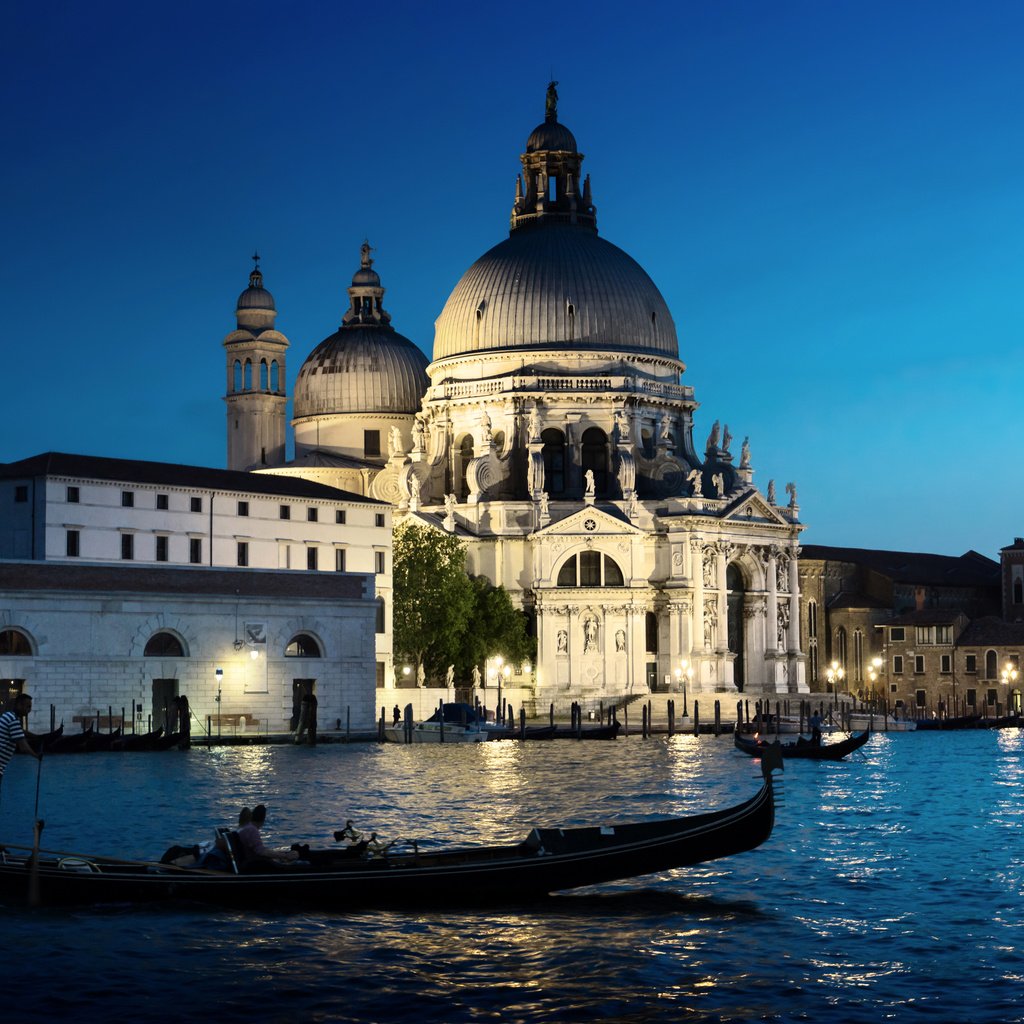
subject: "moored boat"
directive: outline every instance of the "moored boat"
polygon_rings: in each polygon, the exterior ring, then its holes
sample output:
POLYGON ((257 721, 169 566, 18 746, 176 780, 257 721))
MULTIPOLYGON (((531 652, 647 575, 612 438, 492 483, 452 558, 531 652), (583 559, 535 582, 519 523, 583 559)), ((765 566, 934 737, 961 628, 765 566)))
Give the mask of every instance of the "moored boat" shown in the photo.
POLYGON ((858 735, 854 735, 844 740, 826 744, 818 744, 801 737, 795 742, 783 744, 778 741, 770 743, 756 737, 744 736, 738 732, 734 732, 734 745, 742 752, 750 756, 760 758, 765 749, 778 744, 779 751, 785 759, 793 758, 813 760, 840 760, 864 745, 870 737, 870 732, 866 731, 858 735))
POLYGON ((898 718, 891 715, 877 714, 872 714, 864 712, 851 712, 848 716, 848 723, 850 730, 897 731, 914 731, 917 727, 917 722, 909 718, 898 718))
POLYGON ((458 743, 487 741, 500 734, 500 730, 496 730, 485 722, 469 704, 453 702, 443 704, 429 719, 416 723, 398 723, 385 729, 385 738, 390 741, 401 743, 458 743))
POLYGON ((543 897, 550 893, 682 868, 755 849, 770 837, 774 823, 774 795, 770 769, 757 793, 739 805, 676 819, 576 828, 534 828, 522 842, 506 845, 427 850, 412 842, 396 853, 394 846, 375 855, 343 847, 320 851, 304 851, 302 860, 278 867, 259 861, 254 869, 227 872, 40 850, 34 863, 27 847, 0 847, 0 899, 8 903, 25 903, 32 877, 40 906, 186 900, 247 907, 279 906, 285 909, 345 909, 362 906, 505 904, 543 897))

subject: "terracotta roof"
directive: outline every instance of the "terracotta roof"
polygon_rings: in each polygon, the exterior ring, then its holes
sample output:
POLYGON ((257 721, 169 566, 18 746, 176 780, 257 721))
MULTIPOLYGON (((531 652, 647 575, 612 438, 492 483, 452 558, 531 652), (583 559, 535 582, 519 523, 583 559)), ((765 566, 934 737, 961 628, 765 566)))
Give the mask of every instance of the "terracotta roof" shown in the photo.
POLYGON ((889 577, 895 582, 921 585, 995 587, 1000 585, 1000 563, 971 550, 960 556, 948 556, 935 554, 851 548, 809 544, 800 546, 800 560, 816 560, 842 562, 866 567, 889 577))
POLYGON ((16 478, 53 476, 97 479, 267 495, 362 503, 370 505, 388 505, 382 502, 343 490, 285 475, 255 473, 170 463, 48 452, 22 460, 0 465, 0 478, 16 478))
POLYGON ((72 591, 146 593, 197 595, 238 596, 242 598, 273 597, 324 599, 359 599, 373 596, 373 580, 369 575, 333 572, 325 573, 286 570, 270 571, 192 567, 186 568, 112 565, 99 563, 59 563, 0 561, 0 592, 19 591, 72 591))

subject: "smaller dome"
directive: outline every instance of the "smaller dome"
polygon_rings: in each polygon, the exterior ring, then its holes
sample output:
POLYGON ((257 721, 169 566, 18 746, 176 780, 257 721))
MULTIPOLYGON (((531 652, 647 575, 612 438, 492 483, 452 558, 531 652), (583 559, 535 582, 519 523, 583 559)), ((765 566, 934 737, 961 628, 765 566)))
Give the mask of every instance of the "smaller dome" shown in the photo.
POLYGON ((254 309, 276 311, 273 296, 263 286, 263 279, 262 274, 257 267, 250 274, 249 287, 240 294, 236 309, 241 310, 254 309))
POLYGON ((381 282, 379 275, 372 268, 368 267, 361 267, 354 275, 352 281, 352 286, 361 286, 380 287, 381 282))
POLYGON ((553 120, 547 120, 535 128, 528 138, 526 146, 526 152, 554 151, 577 152, 577 144, 572 132, 565 126, 553 120))

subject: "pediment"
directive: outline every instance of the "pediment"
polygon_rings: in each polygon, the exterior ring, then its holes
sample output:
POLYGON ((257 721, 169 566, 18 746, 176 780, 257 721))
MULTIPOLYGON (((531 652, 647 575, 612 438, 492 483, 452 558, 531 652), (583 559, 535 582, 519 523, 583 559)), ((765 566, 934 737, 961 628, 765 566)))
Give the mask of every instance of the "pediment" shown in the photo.
POLYGON ((619 514, 613 514, 595 506, 587 506, 537 530, 533 536, 540 537, 570 536, 575 537, 600 536, 630 536, 645 535, 645 531, 633 525, 619 514))
POLYGON ((743 522, 753 521, 788 526, 792 525, 775 506, 770 505, 759 493, 755 492, 744 496, 732 507, 727 509, 721 518, 726 521, 743 522))

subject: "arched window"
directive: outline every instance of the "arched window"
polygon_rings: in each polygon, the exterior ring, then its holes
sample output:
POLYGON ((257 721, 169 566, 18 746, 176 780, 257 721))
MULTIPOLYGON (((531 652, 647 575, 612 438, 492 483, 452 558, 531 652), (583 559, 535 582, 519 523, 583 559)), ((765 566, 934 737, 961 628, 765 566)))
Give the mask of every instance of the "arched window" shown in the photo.
POLYGON ((144 650, 144 657, 184 657, 185 653, 182 643, 177 637, 168 632, 158 632, 149 639, 144 650))
POLYGON ((808 634, 810 638, 817 638, 817 606, 814 600, 808 602, 807 608, 808 634))
POLYGON ((594 551, 585 551, 568 559, 561 567, 558 574, 556 585, 560 587, 620 587, 624 585, 623 573, 615 561, 608 556, 594 551))
POLYGON ((260 363, 260 391, 267 392, 269 385, 269 374, 267 361, 263 358, 260 363))
POLYGON ((241 391, 243 379, 242 372, 242 366, 240 361, 236 359, 233 364, 232 385, 232 390, 235 392, 241 391))
POLYGON ((862 682, 863 678, 863 632, 859 629, 855 629, 853 636, 854 645, 853 658, 853 677, 855 682, 862 682))
POLYGON ((844 669, 847 663, 847 634, 844 627, 839 627, 836 631, 836 644, 834 652, 835 658, 844 669))
POLYGON ((248 391, 252 389, 252 364, 251 360, 247 359, 244 364, 244 377, 243 382, 244 390, 248 391))
POLYGON ((655 612, 646 612, 646 653, 658 654, 659 628, 658 618, 655 612))
POLYGON ((564 494, 565 486, 565 439, 563 434, 559 429, 550 428, 542 431, 541 438, 543 443, 542 454, 544 465, 544 488, 550 496, 560 496, 564 494))
POLYGON ((294 636, 286 647, 284 652, 286 657, 318 658, 323 656, 319 645, 315 639, 306 633, 301 633, 294 636))
POLYGON ((381 634, 385 633, 385 603, 384 598, 380 597, 376 600, 377 607, 376 610, 376 620, 375 629, 376 633, 381 634))
POLYGON ((275 360, 271 362, 270 375, 270 390, 276 393, 279 392, 280 388, 279 363, 275 360))
POLYGON ((608 459, 607 450, 607 438, 604 432, 598 428, 592 427, 583 432, 581 450, 581 463, 584 476, 588 470, 594 472, 595 492, 600 495, 607 494, 608 459))
POLYGON ((988 650, 985 656, 985 679, 996 679, 998 676, 998 656, 996 650, 988 650))
POLYGON ((27 636, 19 630, 10 628, 0 631, 0 656, 21 656, 30 657, 33 653, 31 644, 27 636))

